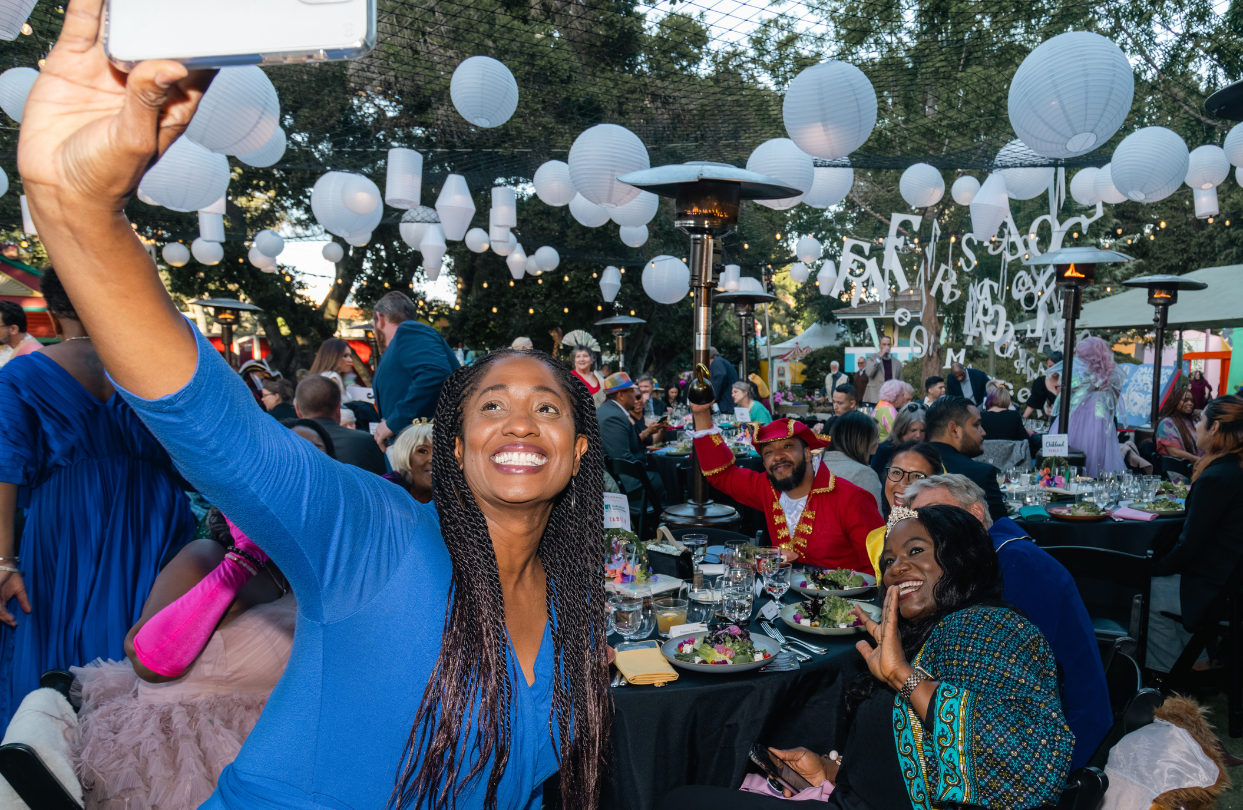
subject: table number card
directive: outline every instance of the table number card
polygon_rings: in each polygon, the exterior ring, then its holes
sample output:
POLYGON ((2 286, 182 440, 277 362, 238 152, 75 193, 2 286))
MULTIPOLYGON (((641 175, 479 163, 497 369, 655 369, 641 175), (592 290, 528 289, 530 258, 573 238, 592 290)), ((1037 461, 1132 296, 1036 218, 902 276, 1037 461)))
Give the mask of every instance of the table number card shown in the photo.
POLYGON ((760 609, 759 614, 765 620, 771 621, 777 617, 780 613, 780 607, 776 602, 770 600, 760 609))
POLYGON ((743 423, 751 421, 750 412, 750 408, 739 407, 735 407, 734 412, 735 420, 741 423, 743 423))
POLYGON ((1069 453, 1068 434, 1045 434, 1042 438, 1042 455, 1046 458, 1066 458, 1069 453))
POLYGON ((605 492, 603 496, 604 502, 604 529, 623 529, 631 532, 631 526, 629 506, 627 498, 625 494, 605 492))

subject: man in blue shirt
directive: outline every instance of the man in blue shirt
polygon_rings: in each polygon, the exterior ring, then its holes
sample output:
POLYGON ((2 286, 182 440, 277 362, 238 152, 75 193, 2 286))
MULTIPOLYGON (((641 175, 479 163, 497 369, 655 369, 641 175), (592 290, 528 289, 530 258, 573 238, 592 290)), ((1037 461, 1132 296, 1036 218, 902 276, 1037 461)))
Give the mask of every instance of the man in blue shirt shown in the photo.
POLYGON ((958 506, 972 513, 985 526, 993 540, 1003 574, 1005 600, 1020 610, 1041 630, 1063 673, 1063 708, 1067 723, 1075 736, 1072 769, 1085 765, 1112 725, 1112 714, 1102 661, 1091 621, 1072 577, 1064 567, 1036 545, 1017 524, 1009 518, 991 519, 983 490, 964 475, 943 474, 916 481, 908 485, 903 497, 906 504, 913 509, 939 504, 958 506))
POLYGON ((377 337, 386 347, 373 379, 373 388, 378 409, 383 418, 374 434, 376 442, 383 451, 389 440, 417 418, 433 418, 443 383, 460 365, 452 349, 434 329, 417 321, 417 312, 413 303, 404 293, 392 291, 376 302, 373 312, 373 326, 377 337))

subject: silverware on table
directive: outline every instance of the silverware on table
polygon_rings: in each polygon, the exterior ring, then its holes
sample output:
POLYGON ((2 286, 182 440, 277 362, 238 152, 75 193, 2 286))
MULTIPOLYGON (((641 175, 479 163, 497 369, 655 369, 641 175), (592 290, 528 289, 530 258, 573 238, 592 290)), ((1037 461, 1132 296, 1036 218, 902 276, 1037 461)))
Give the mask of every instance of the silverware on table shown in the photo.
POLYGON ((761 625, 767 635, 774 640, 778 641, 783 651, 793 654, 800 662, 812 660, 811 656, 797 648, 788 645, 777 635, 773 627, 766 622, 761 622, 761 625))
POLYGON ((826 649, 797 638, 792 637, 788 638, 774 625, 766 621, 760 622, 764 628, 766 633, 776 640, 783 644, 798 644, 812 653, 818 655, 822 655, 827 653, 826 649))

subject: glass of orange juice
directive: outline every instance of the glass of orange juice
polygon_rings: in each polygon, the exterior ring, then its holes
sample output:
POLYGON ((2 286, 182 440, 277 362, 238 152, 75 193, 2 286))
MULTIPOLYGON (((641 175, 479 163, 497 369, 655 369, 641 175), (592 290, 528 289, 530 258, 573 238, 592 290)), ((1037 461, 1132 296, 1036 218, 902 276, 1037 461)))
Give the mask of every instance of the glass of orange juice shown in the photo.
POLYGON ((672 627, 687 623, 688 600, 674 597, 663 597, 652 600, 656 615, 658 632, 661 637, 668 638, 672 627))

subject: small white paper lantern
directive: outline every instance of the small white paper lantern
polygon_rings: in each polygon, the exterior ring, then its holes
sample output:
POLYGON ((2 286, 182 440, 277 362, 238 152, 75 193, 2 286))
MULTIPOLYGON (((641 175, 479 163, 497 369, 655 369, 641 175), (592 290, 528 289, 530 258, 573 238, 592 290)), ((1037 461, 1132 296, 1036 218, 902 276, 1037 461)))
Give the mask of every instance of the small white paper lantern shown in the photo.
POLYGON ((370 234, 379 224, 383 214, 383 206, 378 206, 367 215, 359 215, 346 207, 343 197, 344 188, 351 178, 359 175, 341 172, 328 172, 319 178, 313 186, 311 199, 312 213, 321 226, 331 234, 344 238, 357 237, 362 234, 370 234))
POLYGON ((722 291, 729 292, 737 291, 739 289, 740 271, 740 266, 736 264, 726 264, 719 279, 719 286, 722 291))
POLYGON ((550 160, 541 165, 536 171, 533 178, 533 183, 537 196, 545 203, 551 206, 558 207, 565 206, 574 198, 577 193, 570 176, 569 166, 562 161, 550 160))
POLYGON ((569 209, 573 218, 583 226, 591 228, 599 227, 609 221, 609 210, 590 201, 578 193, 569 204, 569 209))
POLYGON ((510 119, 515 111, 519 100, 519 88, 511 71, 502 62, 487 56, 472 56, 462 61, 454 71, 450 84, 450 97, 455 108, 469 123, 482 128, 494 128, 502 125, 510 119))
POLYGON ((988 176, 970 205, 972 232, 977 240, 986 241, 993 236, 1009 214, 1009 199, 1007 193, 1007 180, 1002 174, 994 172, 988 176))
POLYGON ((516 237, 512 232, 506 231, 503 239, 492 238, 489 245, 496 254, 503 257, 507 257, 512 254, 519 244, 516 237))
POLYGON ((282 159, 287 147, 287 137, 283 128, 278 127, 270 139, 260 148, 252 152, 236 155, 239 161, 253 167, 262 168, 273 166, 282 159))
POLYGON ((804 236, 799 239, 796 246, 795 253, 800 262, 809 263, 813 263, 821 258, 823 251, 822 245, 818 240, 811 236, 804 236))
POLYGON ((1100 170, 1095 167, 1087 167, 1076 173, 1070 183, 1070 193, 1072 198, 1081 205, 1093 206, 1101 200, 1095 189, 1095 180, 1100 170))
POLYGON ((381 204, 381 196, 378 186, 368 178, 357 174, 348 174, 342 185, 342 202, 349 211, 359 216, 367 216, 377 209, 381 204))
POLYGON ((476 207, 465 178, 458 174, 448 174, 437 200, 436 209, 440 217, 444 238, 451 241, 458 241, 462 240, 476 211, 476 207))
POLYGON ((801 262, 797 262, 790 266, 789 273, 791 279, 794 283, 799 284, 805 283, 808 279, 810 274, 810 270, 807 265, 801 262))
POLYGON ((26 234, 37 236, 37 230, 30 213, 26 195, 19 195, 19 205, 23 223, 23 230, 26 234))
POLYGON ((257 246, 252 245, 248 252, 248 259, 253 266, 262 270, 276 265, 275 258, 266 255, 261 252, 257 246))
POLYGON ((422 256, 425 270, 428 264, 437 265, 442 259, 446 251, 446 240, 440 224, 436 223, 429 223, 426 229, 419 247, 422 256))
POLYGON ((1237 167, 1234 174, 1237 183, 1243 188, 1243 167, 1237 167))
POLYGON ((6 174, 0 168, 0 197, 7 193, 9 186, 9 182, 6 174))
POLYGON ((1093 188, 1096 196, 1100 201, 1111 204, 1116 204, 1126 201, 1127 197, 1114 186, 1112 179, 1112 164, 1107 164, 1097 172, 1093 180, 1093 188))
POLYGON ((900 178, 899 191, 905 202, 913 208, 926 208, 937 204, 944 194, 945 186, 940 172, 928 163, 916 163, 906 169, 900 178))
POLYGON ((489 233, 480 228, 472 228, 465 234, 465 243, 469 250, 476 253, 483 253, 489 248, 489 233))
POLYGON ((615 299, 621 287, 621 275, 619 269, 614 266, 608 266, 603 271, 599 284, 605 302, 612 303, 615 299))
POLYGON ((534 253, 527 257, 525 270, 528 275, 537 277, 542 274, 543 271, 534 253))
POLYGON ((1205 190, 1216 187, 1228 177, 1230 172, 1230 164, 1223 149, 1215 145, 1203 145, 1191 151, 1188 158, 1188 169, 1184 182, 1193 189, 1205 190))
POLYGON ((793 140, 786 138, 776 138, 762 143, 750 154, 745 169, 775 178, 790 187, 798 189, 801 193, 796 196, 773 200, 755 200, 758 204, 777 210, 784 210, 792 207, 802 201, 804 194, 811 190, 814 180, 814 167, 812 157, 797 146, 793 140))
POLYGON ((631 227, 646 226, 654 217, 657 212, 659 204, 659 197, 652 193, 641 190, 635 198, 626 204, 611 209, 610 216, 613 221, 620 226, 631 227))
POLYGON ((648 296, 659 303, 666 304, 675 304, 689 293, 690 270, 687 264, 676 258, 665 255, 660 255, 649 261, 642 271, 642 286, 648 296))
POLYGON ((359 233, 350 235, 343 237, 347 243, 354 247, 365 247, 370 241, 373 233, 369 231, 364 231, 359 233))
POLYGON ((225 195, 230 179, 228 159, 223 155, 213 153, 185 138, 178 138, 146 173, 139 184, 142 192, 162 206, 181 212, 198 211, 206 208, 225 195))
POLYGON ((877 118, 877 98, 871 83, 860 69, 848 63, 834 60, 814 65, 800 72, 787 87, 783 103, 783 120, 790 139, 805 153, 828 160, 844 157, 862 146, 871 134, 877 118))
POLYGON ((1009 141, 998 153, 995 160, 996 169, 1005 177, 1008 196, 1013 199, 1024 200, 1031 199, 1046 191, 1053 182, 1055 171, 1053 167, 1009 168, 1005 167, 1023 163, 1039 161, 1043 158, 1031 150, 1020 140, 1009 141))
POLYGON ((958 205, 968 206, 979 192, 981 186, 978 180, 973 176, 967 174, 956 179, 951 188, 951 196, 958 205))
POLYGON ((739 283, 738 290, 746 292, 765 292, 764 288, 760 281, 753 277, 739 277, 739 283))
POLYGON ((498 186, 491 189, 492 203, 490 213, 490 225, 510 228, 517 227, 516 196, 515 190, 511 188, 498 186))
POLYGON ((619 237, 623 243, 630 247, 635 248, 641 247, 648 241, 649 235, 649 228, 645 225, 634 227, 623 226, 619 228, 619 237))
POLYGON ((851 190, 854 178, 853 169, 848 167, 814 167, 812 188, 802 197, 802 203, 816 209, 824 209, 842 202, 851 190))
POLYGON ((539 268, 543 271, 550 272, 556 269, 559 265, 560 259, 558 251, 554 248, 550 246, 543 246, 538 249, 534 255, 537 260, 539 268))
POLYGON ((190 251, 183 243, 177 242, 165 244, 161 252, 164 262, 173 267, 181 267, 187 264, 191 257, 190 251))
POLYGON ((224 253, 222 245, 219 243, 198 238, 193 241, 190 248, 192 254, 195 260, 204 265, 217 265, 223 258, 224 253))
POLYGON ((1154 202, 1169 196, 1180 187, 1187 175, 1189 156, 1188 148, 1182 138, 1166 127, 1150 126, 1136 130, 1123 139, 1114 153, 1111 162, 1111 180, 1115 188, 1129 199, 1141 202, 1154 202))
POLYGON ((434 208, 423 206, 419 206, 405 212, 398 227, 402 240, 413 249, 418 250, 428 224, 440 222, 439 215, 434 208))
POLYGON ((836 281, 836 269, 833 260, 826 260, 817 275, 817 284, 821 295, 830 295, 836 281))
POLYGON ((199 211, 198 214, 200 237, 208 241, 221 242, 225 241, 225 234, 223 220, 223 216, 205 211, 199 211))
POLYGON ((1216 187, 1212 186, 1203 189, 1199 188, 1193 189, 1193 197, 1196 217, 1202 219, 1218 215, 1219 211, 1218 198, 1216 187))
POLYGON ((1134 75, 1128 59, 1115 43, 1098 34, 1084 31, 1071 31, 1056 36, 1042 43, 1025 58, 1011 81, 1008 102, 1009 119, 1018 137, 1038 154, 1053 158, 1067 158, 1083 155, 1109 140, 1122 124, 1131 107, 1134 91, 1134 75))
POLYGON ((1243 165, 1243 125, 1235 125, 1227 135, 1223 144, 1223 149, 1229 162, 1235 166, 1243 165))
POLYGON ((0 40, 11 41, 16 40, 22 28, 36 4, 36 0, 5 0, 0 5, 0 40))
POLYGON ((598 124, 581 133, 572 144, 567 160, 571 181, 578 193, 589 201, 608 209, 626 204, 638 196, 640 189, 617 181, 618 176, 650 168, 650 161, 646 148, 639 137, 624 127, 614 124, 598 124))
POLYGON ((185 131, 184 136, 213 152, 232 155, 252 153, 266 145, 279 127, 280 110, 279 99, 275 89, 263 70, 253 65, 244 66, 220 68, 203 96, 193 117, 185 131))
POLYGON ((521 244, 519 242, 512 250, 506 258, 507 265, 515 279, 520 279, 526 273, 527 257, 521 244))
POLYGON ((385 202, 392 207, 402 209, 413 209, 421 204, 421 188, 423 168, 423 156, 414 149, 396 147, 389 149, 386 170, 385 202))
POLYGON ((325 244, 321 253, 323 258, 329 262, 335 264, 341 261, 344 257, 344 249, 338 242, 332 241, 325 244))
POLYGON ((262 254, 271 258, 276 258, 283 250, 285 246, 283 238, 273 231, 269 229, 263 229, 255 236, 254 245, 262 254))
POLYGON ((259 268, 262 272, 269 274, 274 274, 278 272, 279 268, 278 264, 274 260, 270 263, 259 268))
POLYGON ((0 73, 0 108, 13 120, 20 123, 26 99, 33 84, 40 74, 37 70, 27 67, 15 67, 0 73))

